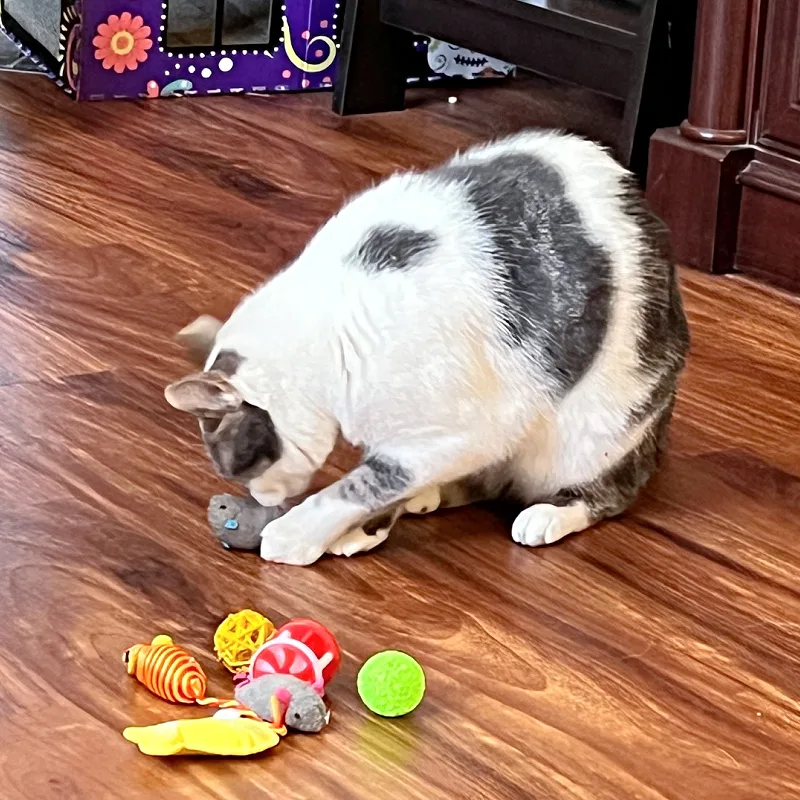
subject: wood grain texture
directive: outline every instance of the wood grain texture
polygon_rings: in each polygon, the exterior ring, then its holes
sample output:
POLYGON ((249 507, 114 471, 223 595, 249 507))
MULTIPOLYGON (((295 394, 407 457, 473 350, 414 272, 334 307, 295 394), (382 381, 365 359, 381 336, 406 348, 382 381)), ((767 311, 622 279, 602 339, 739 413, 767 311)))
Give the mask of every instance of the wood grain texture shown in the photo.
MULTIPOLYGON (((399 167, 431 164, 480 137, 511 131, 533 118, 605 137, 618 108, 583 103, 578 92, 555 103, 546 82, 465 92, 454 107, 437 93, 410 93, 411 112, 343 121, 329 113, 325 96, 93 105, 73 105, 46 81, 14 76, 0 81, 0 502, 0 796, 16 798, 425 798, 576 800, 773 800, 800 796, 797 766, 800 725, 800 312, 797 301, 736 278, 683 274, 695 342, 677 410, 670 461, 630 514, 550 548, 529 551, 511 543, 507 508, 473 508, 402 521, 385 548, 360 559, 325 559, 311 569, 284 567, 221 550, 206 529, 203 512, 210 494, 224 487, 211 473, 193 423, 166 407, 161 387, 190 367, 171 335, 199 312, 227 314, 242 292, 290 259, 346 195, 399 167), (122 727, 206 712, 173 707, 151 696, 127 676, 119 658, 125 647, 166 631, 209 666, 212 693, 224 693, 231 684, 210 653, 212 630, 229 611, 256 607, 279 622, 296 615, 315 616, 337 633, 345 654, 342 672, 330 688, 334 722, 319 736, 291 736, 265 757, 242 760, 147 759, 119 735, 122 727), (355 697, 354 678, 361 660, 386 646, 403 648, 420 658, 428 674, 429 697, 412 717, 392 722, 371 717, 355 697)), ((340 450, 325 471, 330 480, 352 456, 340 450)))

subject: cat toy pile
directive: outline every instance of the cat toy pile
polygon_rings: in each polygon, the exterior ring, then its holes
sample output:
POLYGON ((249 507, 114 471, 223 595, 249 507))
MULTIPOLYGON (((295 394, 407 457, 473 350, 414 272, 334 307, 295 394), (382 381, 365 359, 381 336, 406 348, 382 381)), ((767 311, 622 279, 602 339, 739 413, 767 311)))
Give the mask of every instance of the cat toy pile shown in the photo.
MULTIPOLYGON (((231 614, 219 625, 214 636, 214 648, 218 659, 233 675, 233 698, 223 699, 207 696, 208 678, 201 664, 167 635, 158 635, 148 644, 136 644, 125 651, 123 658, 127 671, 154 694, 168 702, 212 707, 218 710, 207 718, 170 720, 155 725, 125 728, 122 736, 137 745, 142 753, 153 756, 193 755, 250 756, 274 748, 289 729, 309 733, 322 732, 332 717, 325 699, 326 685, 337 675, 343 658, 336 638, 324 625, 311 619, 297 618, 276 629, 271 621, 258 612, 248 609, 231 614)), ((423 700, 426 679, 420 665, 409 655, 396 651, 385 651, 372 656, 359 671, 357 690, 368 709, 384 717, 397 717, 411 712, 423 700)))

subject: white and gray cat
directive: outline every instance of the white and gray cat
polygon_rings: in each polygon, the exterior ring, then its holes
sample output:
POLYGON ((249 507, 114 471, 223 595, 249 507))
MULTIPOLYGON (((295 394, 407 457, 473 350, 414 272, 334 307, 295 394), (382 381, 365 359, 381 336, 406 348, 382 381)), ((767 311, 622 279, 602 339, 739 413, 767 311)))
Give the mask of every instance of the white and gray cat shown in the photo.
POLYGON ((628 173, 599 146, 574 136, 536 130, 470 150, 429 171, 396 175, 353 199, 316 234, 296 261, 244 300, 224 324, 215 326, 205 371, 179 380, 165 390, 169 403, 198 417, 210 456, 221 475, 243 482, 261 504, 273 506, 304 492, 341 435, 365 450, 362 462, 352 472, 265 525, 260 555, 271 561, 310 565, 326 551, 352 553, 375 545, 362 528, 400 514, 508 496, 526 505, 511 527, 514 541, 527 545, 549 544, 626 509, 657 467, 688 345, 688 332, 665 229, 649 212, 628 173))

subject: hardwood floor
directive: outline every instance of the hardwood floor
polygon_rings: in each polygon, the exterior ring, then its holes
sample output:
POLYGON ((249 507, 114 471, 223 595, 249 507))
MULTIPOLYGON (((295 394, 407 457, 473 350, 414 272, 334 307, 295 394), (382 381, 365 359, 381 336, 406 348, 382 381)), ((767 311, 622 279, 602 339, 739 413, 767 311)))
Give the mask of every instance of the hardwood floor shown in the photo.
MULTIPOLYGON (((407 113, 342 121, 328 113, 328 95, 75 106, 40 77, 0 76, 0 623, 0 797, 60 798, 484 798, 554 800, 789 800, 800 796, 800 311, 798 301, 735 278, 682 275, 695 340, 677 411, 670 462, 630 514, 550 548, 528 551, 511 543, 506 510, 475 507, 402 522, 386 546, 365 558, 324 560, 311 569, 286 568, 220 549, 205 527, 204 505, 224 485, 212 475, 193 423, 167 407, 161 388, 190 368, 171 335, 200 312, 227 314, 242 293, 288 260, 347 195, 397 167, 430 164, 477 138, 515 129, 532 118, 608 137, 616 109, 586 102, 576 89, 554 94, 543 81, 529 87, 474 90, 452 107, 441 94, 417 93, 407 113), (277 622, 296 615, 316 616, 337 634, 345 654, 342 672, 330 688, 333 724, 319 736, 290 735, 275 751, 249 760, 147 758, 121 737, 122 727, 205 713, 155 699, 127 676, 119 658, 126 647, 165 631, 200 657, 218 694, 231 685, 210 654, 212 630, 229 611, 255 606, 277 622), (373 718, 358 701, 353 684, 358 666, 371 653, 392 646, 417 656, 427 671, 430 693, 416 714, 397 722, 373 718)), ((336 475, 349 458, 339 452, 326 473, 336 475)))

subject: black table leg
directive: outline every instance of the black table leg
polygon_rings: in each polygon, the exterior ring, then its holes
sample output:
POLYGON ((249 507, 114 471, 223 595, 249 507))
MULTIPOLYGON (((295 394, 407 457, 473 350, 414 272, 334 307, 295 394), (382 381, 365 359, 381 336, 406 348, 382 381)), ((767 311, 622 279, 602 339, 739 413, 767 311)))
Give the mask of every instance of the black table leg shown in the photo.
POLYGON ((619 158, 644 180, 647 170, 650 136, 659 128, 678 125, 687 116, 691 81, 692 57, 694 46, 694 34, 697 4, 695 0, 647 0, 643 11, 639 45, 634 62, 634 76, 626 103, 619 149, 619 158))
POLYGON ((337 114, 346 115, 401 110, 405 107, 405 90, 412 34, 380 22, 380 0, 347 0, 342 28, 338 73, 334 89, 333 108, 337 114))

